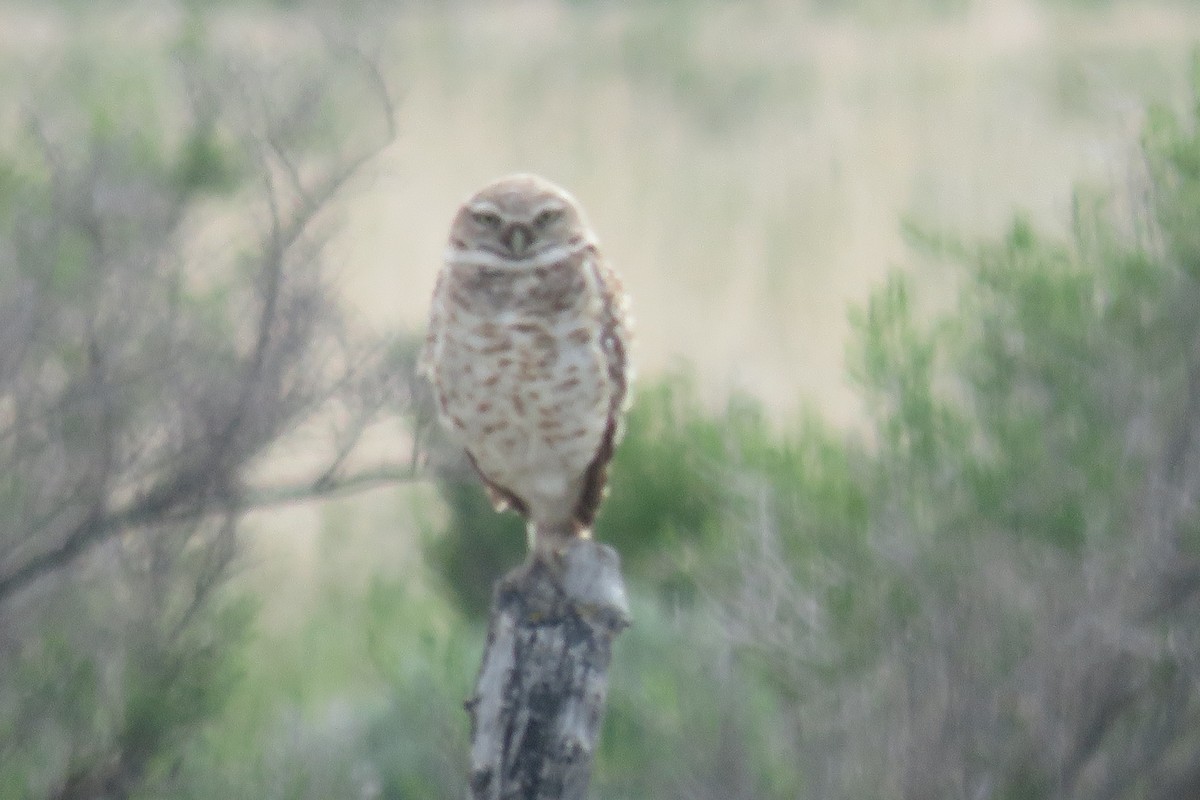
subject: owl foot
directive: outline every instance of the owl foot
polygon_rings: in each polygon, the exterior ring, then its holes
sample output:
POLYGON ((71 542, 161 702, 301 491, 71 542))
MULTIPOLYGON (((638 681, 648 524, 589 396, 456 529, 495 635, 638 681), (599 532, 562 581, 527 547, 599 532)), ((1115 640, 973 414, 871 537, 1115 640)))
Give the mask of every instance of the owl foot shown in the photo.
POLYGON ((522 595, 528 615, 533 619, 553 617, 569 608, 590 624, 606 627, 616 633, 630 624, 630 610, 617 552, 611 546, 580 538, 572 540, 555 549, 545 548, 534 549, 526 563, 506 574, 498 588, 499 593, 516 592, 522 595))
POLYGON ((608 545, 601 544, 589 538, 580 538, 568 544, 561 556, 562 563, 561 586, 564 593, 575 605, 584 619, 591 617, 616 630, 622 629, 630 624, 630 609, 625 587, 621 574, 619 557, 615 549, 608 545))

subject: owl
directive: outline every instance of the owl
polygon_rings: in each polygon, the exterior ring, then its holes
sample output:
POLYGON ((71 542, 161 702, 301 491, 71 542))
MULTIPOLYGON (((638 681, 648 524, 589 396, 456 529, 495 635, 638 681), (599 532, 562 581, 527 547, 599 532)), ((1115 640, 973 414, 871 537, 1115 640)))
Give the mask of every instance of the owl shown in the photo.
POLYGON ((518 174, 499 179, 478 191, 463 204, 453 219, 443 265, 437 279, 420 368, 434 388, 441 422, 464 447, 497 510, 512 508, 526 519, 532 557, 554 566, 571 540, 587 537, 606 489, 607 471, 617 440, 632 377, 628 301, 618 276, 606 262, 578 203, 565 190, 536 175, 518 174))

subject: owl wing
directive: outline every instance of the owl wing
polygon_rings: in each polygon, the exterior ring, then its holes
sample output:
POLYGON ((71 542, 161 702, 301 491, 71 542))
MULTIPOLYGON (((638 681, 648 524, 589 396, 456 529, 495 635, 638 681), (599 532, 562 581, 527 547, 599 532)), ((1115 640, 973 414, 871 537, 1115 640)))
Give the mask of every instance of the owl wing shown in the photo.
POLYGON ((435 281, 425 339, 417 360, 416 369, 417 375, 424 377, 436 386, 435 366, 438 342, 444 334, 447 284, 445 270, 439 270, 435 281))
MULTIPOLYGON (((439 382, 436 372, 440 343, 445 331, 450 288, 445 269, 437 275, 426 336, 417 364, 417 373, 427 378, 433 386, 439 413, 445 413, 446 400, 439 387, 439 382)), ((474 455, 466 448, 466 454, 472 468, 481 479, 489 499, 495 510, 500 511, 511 508, 524 517, 528 516, 527 504, 512 492, 491 480, 480 468, 474 455)))
POLYGON ((613 388, 607 412, 607 422, 601 442, 596 453, 585 472, 580 496, 575 508, 574 519, 582 528, 590 528, 606 491, 608 466, 613 456, 615 446, 621 435, 621 417, 627 402, 632 369, 628 352, 631 332, 627 298, 619 277, 597 252, 593 251, 588 261, 603 303, 600 321, 600 347, 607 366, 610 384, 613 388))
POLYGON ((524 518, 528 519, 529 515, 528 507, 524 500, 508 489, 492 481, 479 467, 473 454, 467 449, 467 456, 476 474, 480 477, 488 497, 495 511, 500 512, 510 508, 524 518))

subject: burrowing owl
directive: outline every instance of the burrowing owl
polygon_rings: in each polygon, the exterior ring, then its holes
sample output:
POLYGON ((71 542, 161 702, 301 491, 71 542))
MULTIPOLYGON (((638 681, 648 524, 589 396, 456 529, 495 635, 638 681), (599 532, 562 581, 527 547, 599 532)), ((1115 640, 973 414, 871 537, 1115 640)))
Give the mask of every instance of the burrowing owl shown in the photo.
POLYGON ((434 386, 442 422, 464 446, 498 511, 510 506, 527 519, 532 555, 553 565, 568 540, 588 535, 603 494, 630 380, 628 302, 616 273, 606 263, 576 201, 567 192, 537 175, 517 174, 490 183, 464 203, 453 220, 444 265, 437 280, 421 367, 434 386))

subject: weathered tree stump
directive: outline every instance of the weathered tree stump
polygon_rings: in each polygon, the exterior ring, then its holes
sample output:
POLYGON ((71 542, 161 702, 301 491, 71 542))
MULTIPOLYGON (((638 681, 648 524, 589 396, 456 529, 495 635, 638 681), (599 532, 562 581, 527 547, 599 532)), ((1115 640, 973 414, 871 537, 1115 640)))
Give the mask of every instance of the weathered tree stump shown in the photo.
POLYGON ((469 800, 585 800, 606 699, 608 669, 613 638, 629 624, 629 610, 617 554, 611 547, 585 539, 572 545, 564 555, 561 576, 538 560, 517 569, 500 581, 493 598, 487 641, 473 697, 465 703, 473 724, 469 789, 469 800))

